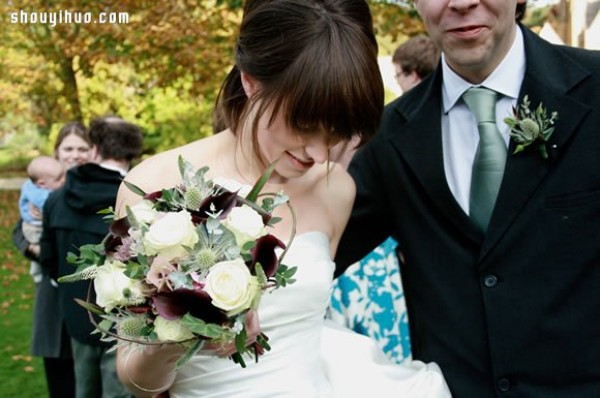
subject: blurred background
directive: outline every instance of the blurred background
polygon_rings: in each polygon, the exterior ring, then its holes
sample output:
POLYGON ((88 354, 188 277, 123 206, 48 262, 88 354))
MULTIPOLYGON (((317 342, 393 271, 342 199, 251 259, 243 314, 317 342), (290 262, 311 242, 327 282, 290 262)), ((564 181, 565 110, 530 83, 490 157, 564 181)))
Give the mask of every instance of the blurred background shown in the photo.
MULTIPOLYGON (((78 120, 86 124, 95 116, 114 114, 142 126, 145 132, 145 156, 212 134, 212 109, 220 84, 231 65, 236 29, 241 17, 242 0, 170 0, 159 2, 148 0, 1 0, 0 5, 0 201, 0 357, 0 397, 45 397, 46 391, 41 360, 29 355, 34 286, 28 274, 28 263, 14 248, 11 238, 12 228, 18 217, 17 204, 20 187, 28 160, 40 154, 50 154, 58 129, 68 121, 78 120), (102 13, 110 17, 107 23, 75 23, 75 19, 88 14, 93 21, 102 13), (48 20, 48 15, 62 17, 64 22, 48 20), (69 12, 73 21, 65 22, 69 12), (40 22, 43 14, 47 22, 40 22)), ((591 49, 600 49, 600 0, 529 0, 525 23, 551 42, 591 49)), ((394 78, 391 55, 396 47, 408 38, 425 30, 410 1, 384 1, 370 0, 380 48, 380 64, 388 102, 402 94, 394 78)))
MULTIPOLYGON (((146 134, 146 154, 153 153, 211 134, 211 113, 219 85, 231 65, 236 27, 240 19, 242 0, 174 0, 162 2, 147 1, 3 0, 0 9, 2 28, 0 32, 0 170, 6 175, 21 172, 28 159, 40 153, 48 153, 58 129, 66 122, 76 120, 86 123, 96 115, 116 114, 143 127, 146 134), (88 13, 94 21, 102 12, 111 17, 108 23, 65 23, 68 12, 74 18, 88 13), (42 14, 63 17, 63 23, 40 22, 42 14), (38 19, 32 23, 34 13, 38 19)), ((525 22, 550 41, 588 48, 600 48, 600 0, 529 0, 529 9, 525 22)), ((371 1, 374 19, 380 45, 380 62, 389 101, 401 93, 394 79, 390 56, 395 47, 411 36, 423 32, 423 26, 410 1, 371 1)))

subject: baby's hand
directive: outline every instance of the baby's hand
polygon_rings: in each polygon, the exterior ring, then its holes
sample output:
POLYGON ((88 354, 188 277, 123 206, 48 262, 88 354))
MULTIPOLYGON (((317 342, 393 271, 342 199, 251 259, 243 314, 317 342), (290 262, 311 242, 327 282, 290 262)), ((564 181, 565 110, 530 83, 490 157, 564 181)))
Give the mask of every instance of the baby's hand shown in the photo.
POLYGON ((27 250, 36 257, 39 257, 40 253, 40 245, 38 244, 29 244, 27 250))
POLYGON ((41 220, 42 218, 42 213, 41 209, 31 203, 29 203, 29 213, 34 219, 41 220))

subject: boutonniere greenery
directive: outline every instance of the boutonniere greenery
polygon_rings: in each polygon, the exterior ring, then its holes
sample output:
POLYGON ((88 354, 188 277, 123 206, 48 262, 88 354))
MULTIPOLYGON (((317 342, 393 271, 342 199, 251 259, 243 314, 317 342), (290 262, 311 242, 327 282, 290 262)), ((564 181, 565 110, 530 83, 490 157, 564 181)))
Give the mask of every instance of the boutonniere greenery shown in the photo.
POLYGON ((544 160, 548 158, 548 153, 546 145, 554 130, 554 123, 557 118, 557 112, 552 112, 549 117, 547 111, 541 102, 535 110, 530 109, 530 100, 526 95, 518 108, 513 107, 513 116, 505 118, 504 121, 510 128, 510 135, 517 145, 513 153, 514 154, 521 152, 532 145, 537 146, 544 160))

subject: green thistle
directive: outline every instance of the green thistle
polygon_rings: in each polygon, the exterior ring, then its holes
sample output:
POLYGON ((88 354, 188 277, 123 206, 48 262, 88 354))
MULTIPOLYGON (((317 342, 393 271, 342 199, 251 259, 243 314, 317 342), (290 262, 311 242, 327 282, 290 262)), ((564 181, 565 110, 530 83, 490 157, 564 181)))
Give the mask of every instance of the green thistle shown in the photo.
POLYGON ((146 326, 146 321, 145 317, 135 317, 131 316, 133 317, 129 317, 119 320, 119 329, 121 333, 127 336, 131 336, 133 337, 142 335, 142 331, 146 326))
POLYGON ((196 256, 196 260, 198 267, 202 270, 208 269, 216 263, 219 257, 215 251, 210 248, 203 248, 197 252, 196 256))
POLYGON ((522 103, 519 108, 513 108, 513 116, 505 118, 504 121, 510 128, 510 135, 517 145, 514 154, 524 151, 529 146, 536 143, 544 160, 548 157, 546 145, 554 131, 554 123, 557 118, 557 112, 552 112, 549 117, 546 109, 541 102, 533 112, 530 108, 530 101, 527 95, 525 96, 522 103))
POLYGON ((194 186, 189 188, 185 192, 184 196, 185 204, 186 208, 193 210, 197 210, 200 208, 202 201, 202 193, 199 188, 194 186))

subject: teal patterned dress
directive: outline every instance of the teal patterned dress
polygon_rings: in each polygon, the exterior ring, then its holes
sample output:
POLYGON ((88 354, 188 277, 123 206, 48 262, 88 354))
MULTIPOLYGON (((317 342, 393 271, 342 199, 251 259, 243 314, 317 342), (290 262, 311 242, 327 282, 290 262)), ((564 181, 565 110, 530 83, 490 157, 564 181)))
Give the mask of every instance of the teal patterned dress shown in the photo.
POLYGON ((333 320, 361 334, 367 335, 376 340, 388 357, 398 363, 402 363, 405 359, 410 358, 410 340, 407 315, 397 256, 395 250, 398 242, 389 238, 359 262, 352 265, 335 281, 328 316, 333 320))

